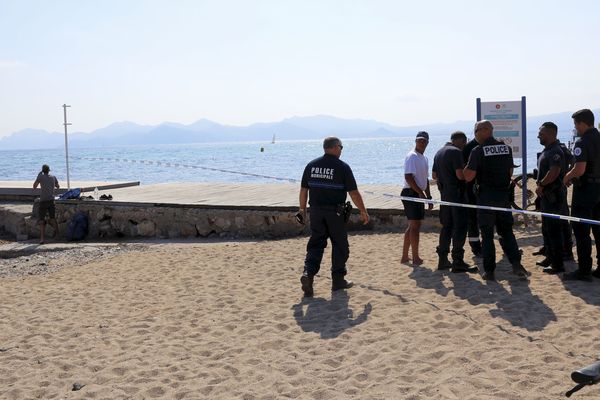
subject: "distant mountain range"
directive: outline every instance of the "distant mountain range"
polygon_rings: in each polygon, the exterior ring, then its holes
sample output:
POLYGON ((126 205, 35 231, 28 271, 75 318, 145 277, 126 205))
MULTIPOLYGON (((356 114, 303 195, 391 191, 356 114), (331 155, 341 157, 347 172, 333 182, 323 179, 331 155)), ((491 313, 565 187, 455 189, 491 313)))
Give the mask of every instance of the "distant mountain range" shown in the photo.
MULTIPOLYGON (((271 123, 258 123, 247 126, 230 126, 203 119, 189 125, 167 122, 157 125, 140 125, 130 122, 119 122, 88 133, 78 132, 69 133, 69 147, 104 147, 124 145, 155 144, 171 144, 238 141, 270 141, 275 134, 277 140, 298 140, 321 139, 327 136, 337 136, 341 138, 398 137, 415 135, 418 130, 426 130, 432 135, 448 135, 455 130, 462 130, 470 137, 475 120, 447 123, 428 124, 417 126, 398 127, 385 123, 372 120, 354 119, 345 119, 322 115, 303 117, 294 117, 271 123)), ((59 148, 64 146, 64 133, 32 129, 25 129, 0 139, 0 149, 30 149, 59 148)), ((559 113, 529 117, 527 121, 529 135, 533 134, 544 121, 552 121, 558 125, 561 132, 569 132, 572 128, 571 111, 559 113)), ((600 109, 592 111, 600 118, 600 109)))

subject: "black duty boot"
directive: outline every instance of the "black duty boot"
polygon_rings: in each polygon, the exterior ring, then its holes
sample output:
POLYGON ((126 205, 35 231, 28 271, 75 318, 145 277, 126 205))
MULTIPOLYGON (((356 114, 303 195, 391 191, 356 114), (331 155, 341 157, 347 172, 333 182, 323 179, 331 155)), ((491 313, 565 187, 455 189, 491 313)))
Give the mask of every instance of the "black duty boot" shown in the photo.
POLYGON ((352 287, 353 286, 353 282, 344 279, 344 276, 338 275, 332 277, 332 291, 336 291, 342 289, 347 289, 352 287))
POLYGON ((490 281, 494 282, 496 281, 494 271, 485 271, 482 276, 482 278, 486 281, 490 281))
POLYGON ((546 255, 546 247, 544 246, 542 247, 536 251, 531 254, 533 255, 546 255))
POLYGON ((477 267, 473 267, 469 265, 462 260, 453 260, 452 265, 452 272, 455 273, 462 273, 466 272, 473 273, 479 272, 477 267))
POLYGON ((578 280, 582 281, 591 282, 592 280, 592 274, 588 272, 581 272, 579 269, 568 273, 563 274, 563 280, 578 280))
POLYGON ((531 273, 529 272, 522 266, 520 262, 517 262, 512 265, 513 274, 522 279, 527 279, 530 275, 531 277, 531 273))
POLYGON ((564 266, 560 265, 553 265, 543 268, 543 272, 549 274, 556 274, 561 273, 565 271, 564 266))
POLYGON ((552 263, 552 259, 548 257, 547 256, 544 260, 536 262, 536 265, 544 267, 549 267, 552 263))
POLYGON ((300 279, 302 287, 303 292, 305 297, 312 297, 314 293, 313 290, 313 285, 314 277, 312 276, 302 275, 301 279, 300 279))
POLYGON ((447 255, 439 255, 437 270, 446 270, 452 267, 452 265, 450 261, 449 260, 447 255))

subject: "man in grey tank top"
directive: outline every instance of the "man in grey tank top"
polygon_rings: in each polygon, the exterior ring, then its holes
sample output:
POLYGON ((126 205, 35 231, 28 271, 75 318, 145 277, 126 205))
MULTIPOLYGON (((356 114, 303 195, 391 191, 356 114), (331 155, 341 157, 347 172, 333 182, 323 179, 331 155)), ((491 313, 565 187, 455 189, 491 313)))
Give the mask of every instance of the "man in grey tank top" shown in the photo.
POLYGON ((40 225, 40 244, 44 244, 45 237, 46 215, 48 215, 50 223, 54 230, 53 239, 58 234, 58 226, 55 217, 54 190, 60 188, 57 178, 53 175, 49 173, 50 169, 48 165, 43 165, 42 170, 38 175, 33 185, 33 189, 37 189, 38 185, 41 186, 41 193, 39 205, 39 210, 38 221, 40 225))

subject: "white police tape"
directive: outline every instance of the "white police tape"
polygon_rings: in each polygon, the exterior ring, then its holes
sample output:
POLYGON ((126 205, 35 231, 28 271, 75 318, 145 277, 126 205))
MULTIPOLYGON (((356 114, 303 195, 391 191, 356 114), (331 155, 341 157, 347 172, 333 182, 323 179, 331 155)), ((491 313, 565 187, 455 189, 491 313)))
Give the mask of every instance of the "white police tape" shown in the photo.
MULTIPOLYGON (((600 221, 564 215, 508 208, 460 203, 438 200, 409 197, 386 193, 378 193, 371 191, 363 191, 363 193, 372 195, 398 199, 408 201, 466 208, 506 212, 534 216, 540 218, 545 217, 594 225, 600 225, 600 221)), ((70 157, 77 160, 98 161, 103 161, 126 162, 173 167, 189 168, 236 174, 246 176, 263 178, 294 183, 300 182, 300 180, 292 178, 283 178, 274 176, 208 167, 160 161, 123 159, 117 158, 95 157, 70 157)))
POLYGON ((589 219, 550 213, 515 209, 481 205, 476 205, 464 203, 460 203, 438 200, 418 198, 402 196, 386 193, 377 193, 370 191, 364 191, 365 193, 387 197, 395 198, 403 200, 430 204, 434 204, 467 208, 484 210, 508 212, 516 214, 520 214, 529 215, 541 218, 544 217, 589 224, 596 225, 600 225, 600 221, 589 219))

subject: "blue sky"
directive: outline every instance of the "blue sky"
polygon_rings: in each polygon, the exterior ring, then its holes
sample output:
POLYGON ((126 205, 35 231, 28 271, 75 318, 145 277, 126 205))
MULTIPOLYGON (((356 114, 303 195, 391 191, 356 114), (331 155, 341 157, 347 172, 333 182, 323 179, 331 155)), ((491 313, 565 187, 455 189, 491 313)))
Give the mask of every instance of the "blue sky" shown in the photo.
POLYGON ((529 116, 600 106, 600 30, 598 24, 600 1, 420 1, 249 1, 134 1, 60 1, 0 0, 0 137, 28 127, 61 132, 63 102, 72 106, 69 112, 74 131, 90 131, 120 120, 152 125, 165 121, 191 123, 202 118, 233 125, 275 121, 296 115, 326 114, 346 118, 374 119, 400 126, 474 119, 476 96, 486 101, 515 100, 527 95, 529 116))

